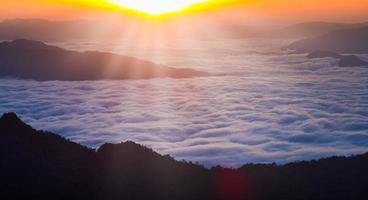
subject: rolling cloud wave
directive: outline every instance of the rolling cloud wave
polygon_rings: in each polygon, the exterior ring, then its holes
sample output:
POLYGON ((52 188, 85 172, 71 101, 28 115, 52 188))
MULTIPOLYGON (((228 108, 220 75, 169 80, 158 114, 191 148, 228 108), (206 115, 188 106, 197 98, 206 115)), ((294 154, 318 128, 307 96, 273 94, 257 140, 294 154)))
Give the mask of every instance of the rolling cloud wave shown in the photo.
POLYGON ((349 68, 336 67, 336 61, 332 59, 319 59, 307 60, 304 55, 273 55, 262 63, 240 67, 236 63, 232 65, 233 75, 179 80, 169 79, 159 79, 136 81, 105 81, 61 82, 55 81, 43 82, 9 79, 0 80, 0 112, 15 111, 27 122, 36 128, 48 130, 61 134, 70 139, 96 148, 104 142, 119 142, 123 140, 132 140, 146 145, 164 154, 170 154, 176 158, 199 162, 207 166, 219 164, 230 166, 237 166, 250 162, 274 162, 283 163, 296 160, 317 158, 332 155, 344 155, 368 151, 368 69, 363 67, 349 68))

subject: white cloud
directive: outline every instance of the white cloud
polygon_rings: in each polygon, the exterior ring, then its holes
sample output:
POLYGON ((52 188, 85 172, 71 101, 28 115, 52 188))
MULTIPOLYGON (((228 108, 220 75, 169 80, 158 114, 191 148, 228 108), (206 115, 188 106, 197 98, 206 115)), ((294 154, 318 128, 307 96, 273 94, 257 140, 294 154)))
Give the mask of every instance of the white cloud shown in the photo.
MULTIPOLYGON (((368 151, 368 68, 338 68, 331 59, 319 59, 307 60, 304 55, 244 55, 236 50, 229 56, 213 59, 213 55, 199 56, 183 61, 175 57, 168 60, 173 63, 193 66, 201 64, 208 71, 219 71, 228 72, 228 76, 187 79, 160 79, 136 81, 106 81, 62 82, 56 81, 42 82, 8 79, 0 80, 0 112, 15 111, 27 122, 36 128, 53 131, 81 143, 96 147, 105 142, 119 142, 123 140, 132 140, 147 145, 164 154, 170 154, 179 159, 185 159, 202 163, 209 166, 219 164, 230 166, 237 166, 249 162, 277 162, 281 163, 303 159, 310 159, 333 155, 343 155, 368 151)), ((182 57, 184 53, 175 52, 177 57, 182 57)))

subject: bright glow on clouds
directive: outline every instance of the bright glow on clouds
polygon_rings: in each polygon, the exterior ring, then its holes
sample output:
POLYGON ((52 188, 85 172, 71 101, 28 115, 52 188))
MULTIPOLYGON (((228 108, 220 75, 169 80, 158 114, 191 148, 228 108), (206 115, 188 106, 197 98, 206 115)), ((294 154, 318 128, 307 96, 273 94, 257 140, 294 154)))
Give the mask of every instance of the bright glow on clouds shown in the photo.
POLYGON ((176 158, 197 161, 208 166, 219 164, 230 166, 237 166, 249 162, 277 162, 282 163, 296 160, 317 158, 333 155, 344 155, 368 151, 368 69, 361 67, 343 68, 337 67, 335 59, 319 59, 309 60, 303 55, 285 55, 276 53, 264 54, 253 53, 230 46, 223 46, 212 42, 206 46, 212 53, 207 55, 199 49, 189 49, 195 57, 182 61, 184 53, 180 49, 170 50, 173 54, 165 59, 169 63, 177 63, 189 65, 200 65, 208 70, 230 72, 227 76, 175 80, 171 79, 159 79, 135 81, 108 81, 62 82, 58 81, 42 82, 8 79, 0 80, 0 112, 15 111, 27 122, 37 128, 53 131, 77 142, 96 147, 105 142, 119 142, 123 140, 133 140, 153 148, 162 154, 170 154, 176 158))
POLYGON ((113 2, 125 7, 130 8, 148 13, 153 14, 159 14, 176 11, 180 10, 193 4, 202 2, 205 0, 169 0, 171 1, 163 0, 153 0, 149 1, 145 0, 110 0, 113 2))

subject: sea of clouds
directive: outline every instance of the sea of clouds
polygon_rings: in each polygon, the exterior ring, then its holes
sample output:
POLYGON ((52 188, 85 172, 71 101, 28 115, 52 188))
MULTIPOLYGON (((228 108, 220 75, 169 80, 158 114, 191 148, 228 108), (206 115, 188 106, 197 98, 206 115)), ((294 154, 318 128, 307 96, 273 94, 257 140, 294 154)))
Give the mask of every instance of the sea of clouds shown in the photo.
MULTIPOLYGON (((368 152, 368 68, 362 67, 343 68, 336 66, 337 59, 306 59, 305 55, 295 55, 273 51, 253 52, 248 49, 225 46, 215 42, 205 47, 208 51, 201 49, 189 49, 193 53, 177 50, 157 58, 166 64, 178 66, 198 66, 203 70, 226 73, 222 76, 187 79, 160 79, 129 81, 90 81, 76 82, 19 80, 12 78, 0 80, 0 113, 11 111, 16 112, 28 123, 36 128, 56 132, 74 141, 93 147, 97 147, 106 142, 118 143, 127 140, 132 140, 150 147, 163 154, 170 154, 176 158, 198 162, 207 166, 220 165, 237 167, 245 163, 254 162, 272 162, 283 163, 298 160, 312 159, 334 155, 347 155, 368 152)), ((249 46, 249 44, 236 41, 237 45, 249 46)), ((149 55, 143 53, 139 56, 148 59, 149 55)))

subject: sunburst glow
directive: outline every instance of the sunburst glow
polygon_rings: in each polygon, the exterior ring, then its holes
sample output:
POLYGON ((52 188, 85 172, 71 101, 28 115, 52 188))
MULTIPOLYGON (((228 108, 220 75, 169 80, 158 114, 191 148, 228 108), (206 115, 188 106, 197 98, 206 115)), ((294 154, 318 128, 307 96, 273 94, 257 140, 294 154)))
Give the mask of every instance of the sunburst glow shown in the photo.
POLYGON ((200 3, 206 1, 204 0, 111 0, 112 2, 120 5, 121 6, 131 9, 137 10, 145 13, 152 14, 162 14, 179 11, 180 10, 195 4, 200 3))

